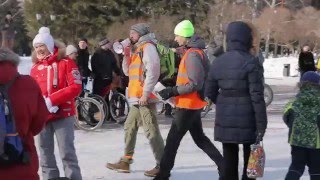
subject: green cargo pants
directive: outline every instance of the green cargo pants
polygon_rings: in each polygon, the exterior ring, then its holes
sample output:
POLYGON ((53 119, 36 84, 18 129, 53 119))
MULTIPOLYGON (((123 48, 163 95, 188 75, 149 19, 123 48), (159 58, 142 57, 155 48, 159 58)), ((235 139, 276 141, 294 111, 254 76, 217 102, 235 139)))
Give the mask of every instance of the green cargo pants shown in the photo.
POLYGON ((139 106, 135 105, 131 107, 126 121, 124 126, 125 134, 125 156, 121 160, 125 162, 131 163, 131 158, 128 157, 133 156, 136 143, 136 138, 139 127, 141 125, 143 126, 145 134, 148 139, 150 144, 157 164, 160 164, 164 149, 164 142, 160 132, 156 116, 156 109, 155 104, 150 104, 146 106, 139 106))

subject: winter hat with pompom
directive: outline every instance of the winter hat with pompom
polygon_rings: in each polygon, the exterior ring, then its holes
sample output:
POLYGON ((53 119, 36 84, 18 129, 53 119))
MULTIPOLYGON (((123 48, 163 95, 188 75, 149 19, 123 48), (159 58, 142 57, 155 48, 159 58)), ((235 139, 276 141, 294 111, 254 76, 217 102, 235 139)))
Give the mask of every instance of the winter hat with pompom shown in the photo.
POLYGON ((45 44, 50 53, 53 54, 54 50, 54 40, 50 33, 50 29, 47 27, 41 27, 38 32, 38 33, 35 37, 33 41, 33 46, 35 49, 36 44, 45 44))
POLYGON ((76 47, 72 45, 68 45, 66 49, 66 54, 67 56, 72 54, 73 53, 77 53, 77 48, 76 47))

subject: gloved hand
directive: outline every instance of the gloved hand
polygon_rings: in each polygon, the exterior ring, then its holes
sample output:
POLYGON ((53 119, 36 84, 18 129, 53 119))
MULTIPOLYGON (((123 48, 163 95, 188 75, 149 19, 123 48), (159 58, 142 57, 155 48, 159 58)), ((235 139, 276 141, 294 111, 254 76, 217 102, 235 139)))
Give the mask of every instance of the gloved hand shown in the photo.
POLYGON ((48 111, 51 113, 56 113, 57 112, 59 108, 56 106, 52 106, 52 103, 50 99, 51 98, 45 97, 44 98, 48 111))
POLYGON ((179 95, 177 88, 177 86, 173 87, 167 87, 167 88, 160 91, 157 93, 164 99, 162 100, 166 100, 172 97, 179 95))
POLYGON ((209 104, 207 106, 209 107, 214 103, 207 97, 206 96, 204 100, 209 104))
POLYGON ((263 141, 264 132, 258 132, 256 142, 256 144, 258 144, 262 141, 263 141))

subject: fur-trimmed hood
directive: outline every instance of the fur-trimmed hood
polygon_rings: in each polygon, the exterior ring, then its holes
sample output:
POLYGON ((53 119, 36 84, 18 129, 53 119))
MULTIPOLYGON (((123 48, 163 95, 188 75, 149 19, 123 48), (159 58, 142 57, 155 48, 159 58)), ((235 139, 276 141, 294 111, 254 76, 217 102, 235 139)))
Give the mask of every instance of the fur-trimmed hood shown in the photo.
MULTIPOLYGON (((63 42, 56 40, 54 42, 54 52, 53 56, 56 56, 58 60, 60 60, 66 57, 66 46, 63 42)), ((37 63, 38 62, 38 58, 37 60, 35 49, 32 53, 32 60, 33 64, 37 63)))
POLYGON ((251 22, 247 21, 236 21, 229 24, 227 29, 225 42, 226 44, 226 49, 227 51, 232 50, 242 50, 250 52, 252 55, 257 56, 259 52, 260 46, 260 35, 257 29, 251 22))
POLYGON ((18 66, 19 62, 20 62, 20 60, 19 56, 9 49, 1 48, 0 49, 0 62, 4 62, 5 61, 10 62, 16 66, 18 66))

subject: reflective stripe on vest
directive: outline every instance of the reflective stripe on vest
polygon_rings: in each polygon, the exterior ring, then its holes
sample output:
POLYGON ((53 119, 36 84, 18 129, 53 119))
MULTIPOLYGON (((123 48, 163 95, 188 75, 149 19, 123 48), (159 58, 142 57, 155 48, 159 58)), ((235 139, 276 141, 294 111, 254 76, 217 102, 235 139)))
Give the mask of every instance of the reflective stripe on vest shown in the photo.
MULTIPOLYGON (((176 96, 176 107, 180 108, 189 109, 200 109, 204 108, 207 104, 206 102, 201 99, 198 93, 199 92, 192 92, 192 93, 176 96)), ((183 57, 182 57, 179 67, 176 84, 177 86, 182 85, 188 84, 190 81, 187 74, 187 71, 185 62, 190 52, 195 52, 199 53, 204 59, 203 53, 201 50, 192 48, 188 50, 187 50, 183 57)))
MULTIPOLYGON (((137 48, 130 58, 129 71, 129 76, 128 93, 128 97, 131 98, 138 98, 142 97, 143 93, 144 77, 143 65, 142 60, 139 54, 139 53, 143 52, 144 47, 149 43, 146 43, 141 46, 137 48)), ((152 94, 148 97, 151 98, 157 98, 152 94)))

